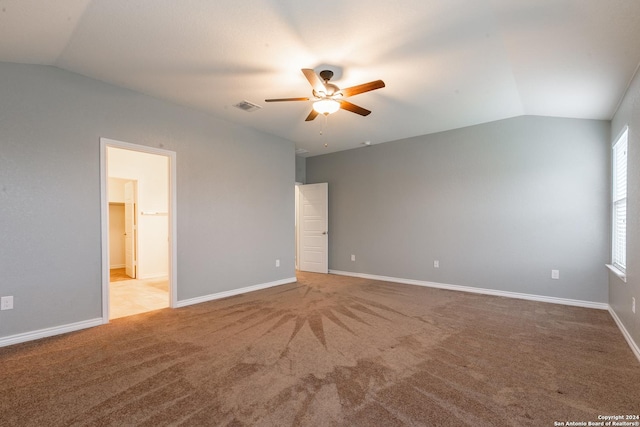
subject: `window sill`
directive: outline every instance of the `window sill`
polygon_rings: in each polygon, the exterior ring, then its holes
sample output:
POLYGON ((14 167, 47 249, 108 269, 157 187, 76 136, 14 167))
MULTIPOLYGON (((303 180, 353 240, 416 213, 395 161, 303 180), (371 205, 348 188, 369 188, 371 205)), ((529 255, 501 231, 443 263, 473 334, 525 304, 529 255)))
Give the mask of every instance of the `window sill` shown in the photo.
POLYGON ((616 267, 610 264, 606 264, 606 267, 617 276, 624 282, 626 283, 627 281, 626 274, 620 270, 616 267))

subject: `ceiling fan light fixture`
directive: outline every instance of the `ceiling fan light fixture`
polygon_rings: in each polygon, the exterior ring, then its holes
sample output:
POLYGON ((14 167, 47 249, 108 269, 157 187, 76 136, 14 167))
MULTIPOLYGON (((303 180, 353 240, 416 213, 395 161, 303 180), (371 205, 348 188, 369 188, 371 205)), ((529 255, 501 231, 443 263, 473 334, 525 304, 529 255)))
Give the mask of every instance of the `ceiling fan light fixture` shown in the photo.
POLYGON ((327 116, 341 109, 347 111, 363 116, 369 115, 371 111, 349 102, 343 99, 348 97, 371 91, 385 87, 383 80, 378 80, 342 89, 335 85, 329 82, 334 73, 329 70, 324 70, 318 75, 313 69, 303 68, 301 71, 312 87, 312 97, 283 98, 265 99, 265 102, 300 101, 314 101, 312 110, 304 121, 312 121, 320 114, 327 116))
POLYGON ((323 99, 315 102, 314 101, 313 108, 318 113, 326 115, 331 114, 337 112, 340 108, 340 103, 334 100, 330 99, 323 99))

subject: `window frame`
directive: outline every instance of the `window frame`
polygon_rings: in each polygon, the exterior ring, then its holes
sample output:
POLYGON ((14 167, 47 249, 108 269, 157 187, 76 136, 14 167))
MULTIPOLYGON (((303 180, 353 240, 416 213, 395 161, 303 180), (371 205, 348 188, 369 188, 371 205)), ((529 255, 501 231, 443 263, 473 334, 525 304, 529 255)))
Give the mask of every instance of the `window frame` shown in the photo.
POLYGON ((627 234, 626 230, 627 218, 627 190, 628 178, 627 174, 628 160, 628 126, 625 126, 617 137, 612 145, 611 176, 612 181, 611 192, 611 265, 607 266, 624 281, 626 282, 626 270, 627 234), (620 220, 621 215, 623 224, 622 237, 622 241, 620 241, 620 220), (623 168, 618 162, 624 160, 623 168), (624 211, 620 216, 621 208, 622 206, 624 211), (621 149, 625 152, 620 153, 621 149))

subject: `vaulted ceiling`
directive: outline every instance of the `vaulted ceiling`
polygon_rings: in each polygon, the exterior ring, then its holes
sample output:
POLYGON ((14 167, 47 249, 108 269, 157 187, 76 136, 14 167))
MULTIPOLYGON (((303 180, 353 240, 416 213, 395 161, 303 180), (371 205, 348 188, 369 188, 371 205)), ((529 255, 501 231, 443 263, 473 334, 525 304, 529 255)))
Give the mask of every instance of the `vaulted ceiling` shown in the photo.
POLYGON ((610 120, 640 61, 640 0, 319 0, 0 0, 0 61, 50 65, 204 111, 236 123, 290 139, 309 156, 362 146, 366 140, 374 144, 527 114, 610 120), (348 98, 352 102, 373 111, 367 118, 343 110, 305 123, 312 102, 264 103, 265 98, 310 97, 311 89, 300 68, 329 69, 335 72, 332 82, 343 88, 382 78, 387 87, 348 98), (233 106, 244 99, 263 108, 249 113, 233 106))

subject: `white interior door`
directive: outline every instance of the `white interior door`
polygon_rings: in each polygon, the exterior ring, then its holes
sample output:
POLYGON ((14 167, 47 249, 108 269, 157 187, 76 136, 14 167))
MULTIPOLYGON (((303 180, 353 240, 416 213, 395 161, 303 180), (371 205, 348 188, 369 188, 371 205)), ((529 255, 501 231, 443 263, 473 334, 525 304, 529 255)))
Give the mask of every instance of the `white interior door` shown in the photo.
POLYGON ((129 277, 136 278, 136 256, 135 245, 136 241, 135 236, 135 189, 133 180, 125 183, 124 188, 125 210, 125 272, 129 277))
POLYGON ((328 273, 328 183, 319 183, 299 186, 299 250, 300 254, 299 265, 299 270, 320 273, 328 273))

